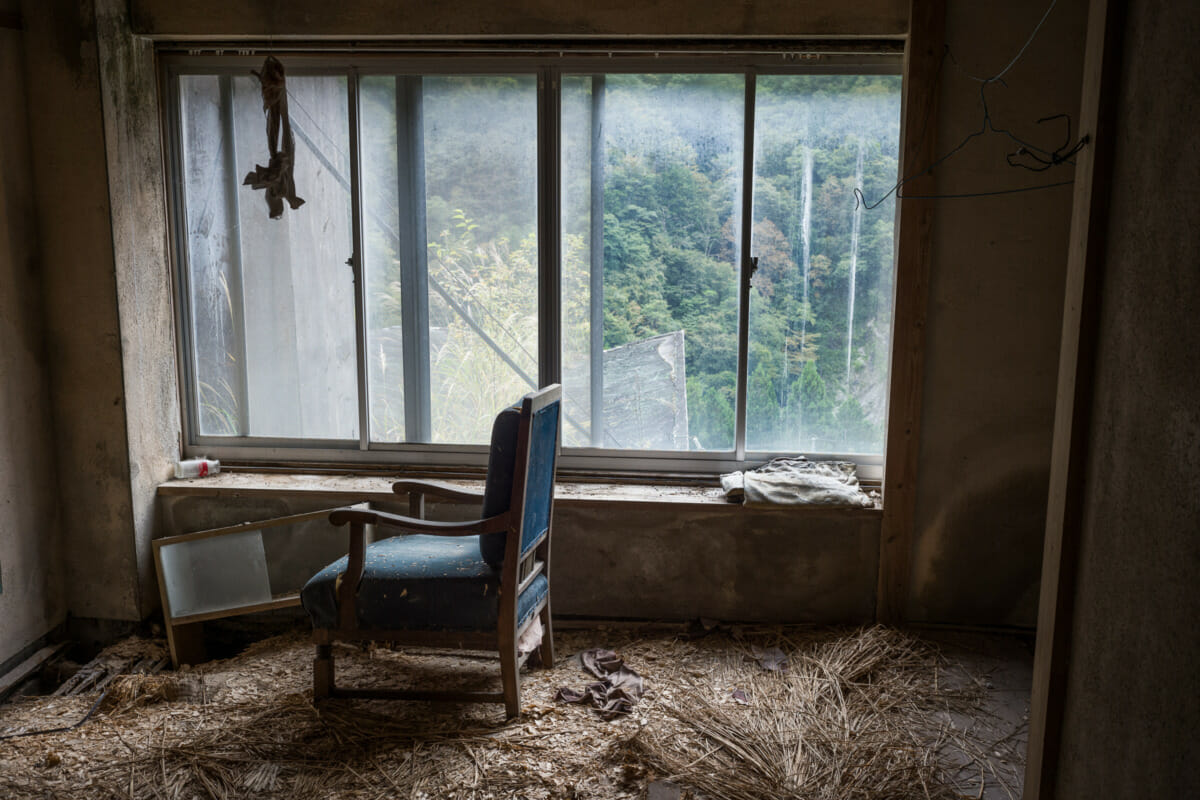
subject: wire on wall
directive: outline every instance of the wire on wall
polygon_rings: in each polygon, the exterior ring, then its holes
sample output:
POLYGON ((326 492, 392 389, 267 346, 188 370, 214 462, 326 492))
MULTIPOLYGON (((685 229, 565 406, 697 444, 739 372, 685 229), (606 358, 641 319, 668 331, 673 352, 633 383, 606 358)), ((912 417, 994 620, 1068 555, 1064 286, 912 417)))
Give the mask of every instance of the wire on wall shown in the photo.
MULTIPOLYGON (((1032 32, 1018 51, 1002 70, 989 77, 978 77, 966 71, 959 63, 947 44, 930 90, 934 91, 947 59, 965 77, 980 84, 980 101, 982 108, 982 118, 978 129, 968 134, 956 145, 922 169, 904 177, 873 203, 868 203, 861 188, 857 186, 853 191, 857 208, 861 205, 872 211, 895 193, 897 199, 951 199, 984 197, 1028 192, 1072 184, 1073 179, 1017 188, 955 194, 905 195, 899 191, 906 183, 927 174, 959 153, 973 140, 990 132, 1004 136, 1016 144, 1016 149, 1005 156, 1010 167, 1042 172, 1063 164, 1074 164, 1073 158, 1089 141, 1087 134, 1072 143, 1072 122, 1069 114, 1061 113, 1038 119, 1037 125, 1057 120, 1066 120, 1066 134, 1063 144, 1054 150, 1048 151, 1020 137, 1010 129, 998 126, 992 116, 988 101, 987 90, 993 83, 1007 87, 1004 77, 1023 57, 1057 4, 1057 0, 1051 0, 1032 32)), ((927 117, 922 127, 921 140, 926 135, 930 121, 927 117)))

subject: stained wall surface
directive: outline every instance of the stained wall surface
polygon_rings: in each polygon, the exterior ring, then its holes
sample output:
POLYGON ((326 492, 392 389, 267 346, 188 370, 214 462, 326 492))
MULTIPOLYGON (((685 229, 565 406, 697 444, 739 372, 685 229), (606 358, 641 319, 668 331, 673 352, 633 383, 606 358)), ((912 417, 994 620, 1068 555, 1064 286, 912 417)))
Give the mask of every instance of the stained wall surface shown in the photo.
MULTIPOLYGON (((51 426, 50 390, 33 192, 34 180, 27 127, 23 33, 16 28, 0 27, 0 664, 6 663, 64 620, 67 606, 62 593, 59 545, 60 520, 56 500, 55 452, 51 426)), ((19 18, 15 4, 0 1, 0 11, 9 19, 19 18)))
POLYGON ((150 542, 156 532, 155 494, 157 485, 173 476, 181 427, 176 386, 174 325, 167 239, 166 185, 160 151, 160 122, 153 48, 148 40, 128 36, 127 8, 123 0, 96 0, 96 20, 105 152, 107 162, 113 260, 122 362, 123 409, 128 437, 127 494, 134 534, 132 539, 137 591, 125 618, 139 619, 151 612, 156 604, 150 542))
MULTIPOLYGON (((636 497, 598 499, 595 492, 568 485, 557 492, 552 543, 553 611, 557 615, 611 619, 687 620, 702 617, 720 620, 758 622, 870 623, 874 616, 874 586, 881 512, 874 510, 803 510, 747 509, 709 497, 658 502, 636 497)), ((266 488, 272 481, 262 480, 259 488, 246 488, 251 481, 223 475, 215 479, 165 487, 159 501, 164 531, 186 533, 335 507, 351 501, 370 500, 374 508, 407 514, 407 504, 399 505, 386 484, 359 493, 332 490, 330 482, 315 480, 312 485, 290 491, 266 488)), ((301 585, 307 576, 346 552, 346 530, 317 527, 301 536, 268 536, 267 546, 281 585, 301 585), (305 564, 306 574, 283 576, 288 563, 305 564)), ((479 508, 461 504, 429 504, 429 519, 473 519, 479 508)), ((382 528, 375 535, 392 535, 382 528)))
POLYGON ((554 564, 554 612, 588 617, 685 620, 699 618, 742 621, 866 624, 874 619, 874 583, 879 555, 879 512, 744 509, 738 506, 675 506, 664 504, 574 504, 561 501, 555 505, 554 564))
POLYGON ((1056 797, 1146 798, 1200 796, 1200 694, 1194 688, 1200 645, 1196 621, 1200 616, 1200 418, 1200 328, 1194 320, 1200 305, 1200 234, 1188 216, 1200 200, 1200 154, 1183 132, 1200 111, 1200 56, 1193 44, 1200 35, 1200 6, 1136 1, 1127 5, 1105 257, 1101 275, 1099 325, 1074 608, 1071 643, 1056 797))
POLYGON ((91 3, 26 3, 22 7, 26 36, 26 70, 29 77, 29 128, 37 182, 34 188, 46 305, 47 349, 62 519, 62 557, 68 605, 73 616, 129 620, 136 614, 138 587, 129 487, 129 463, 118 312, 99 87, 94 10, 91 3))
MULTIPOLYGON (((939 200, 934 217, 917 502, 907 620, 1030 627, 1036 623, 1041 551, 1045 522, 1063 295, 1072 196, 1070 185, 1017 194, 939 200)), ((1007 129, 1047 152, 1060 147, 1067 135, 1065 119, 1038 124, 1040 118, 1062 113, 1077 121, 1087 3, 1083 0, 1059 0, 1021 58, 996 82, 985 88, 993 129, 1007 129)), ((936 149, 945 154, 985 126, 978 78, 1004 71, 1030 35, 1049 5, 1042 0, 984 4, 960 1, 949 3, 945 37, 952 57, 942 65, 936 149)), ((939 195, 986 193, 1072 180, 1073 168, 1064 164, 1039 173, 1009 166, 1006 159, 1020 145, 1004 135, 989 129, 933 170, 939 195)))

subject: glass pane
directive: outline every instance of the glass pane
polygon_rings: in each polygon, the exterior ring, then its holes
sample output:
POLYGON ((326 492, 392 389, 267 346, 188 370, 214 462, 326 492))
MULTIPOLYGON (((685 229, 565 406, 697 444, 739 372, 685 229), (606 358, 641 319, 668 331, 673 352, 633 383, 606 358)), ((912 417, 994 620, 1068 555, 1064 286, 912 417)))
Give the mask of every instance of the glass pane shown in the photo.
POLYGON ((194 398, 201 435, 236 435, 246 433, 242 419, 244 411, 244 349, 241 342, 240 293, 236 318, 234 308, 235 292, 240 292, 240 249, 236 236, 237 181, 227 170, 232 156, 222 129, 222 104, 232 99, 232 80, 209 76, 185 76, 180 78, 182 159, 186 210, 188 294, 195 379, 194 398))
POLYGON ((172 617, 209 613, 269 602, 272 597, 262 533, 257 530, 247 530, 220 536, 183 541, 161 546, 159 551, 165 588, 172 617))
POLYGON ((562 345, 565 445, 658 450, 728 450, 733 448, 737 358, 738 264, 744 118, 744 78, 740 75, 610 75, 565 77, 562 86, 562 345), (601 408, 592 414, 593 379, 601 381, 601 408), (592 337, 593 326, 599 326, 603 336, 592 337))
POLYGON ((364 167, 361 172, 363 202, 364 266, 366 281, 367 357, 371 438, 376 441, 404 442, 406 437, 402 274, 402 239, 411 238, 411 214, 401 214, 401 195, 397 137, 397 78, 370 76, 360 80, 360 152, 364 167), (407 238, 402 235, 402 222, 410 225, 407 238))
POLYGON ((428 258, 431 441, 442 443, 487 443, 496 414, 536 386, 538 367, 537 90, 535 75, 424 77, 422 96, 426 230, 428 258))
POLYGON ((890 76, 764 76, 757 79, 756 99, 753 252, 760 264, 752 283, 750 309, 747 450, 881 455, 887 411, 893 272, 894 203, 891 199, 870 210, 857 204, 853 190, 858 186, 869 200, 885 194, 897 180, 901 78, 890 76))
POLYGON ((357 439, 358 425, 353 275, 345 263, 352 253, 346 79, 339 76, 288 76, 288 102, 296 143, 294 175, 297 194, 306 201, 298 210, 287 209, 281 219, 270 219, 264 193, 243 185, 243 177, 269 159, 259 81, 253 77, 184 76, 180 79, 190 306, 199 428, 202 435, 239 435, 336 439, 357 439))
POLYGON ((372 440, 388 442, 487 443, 495 414, 535 386, 538 374, 537 205, 537 93, 535 76, 370 76, 362 81, 364 224, 367 241, 367 329, 372 440))

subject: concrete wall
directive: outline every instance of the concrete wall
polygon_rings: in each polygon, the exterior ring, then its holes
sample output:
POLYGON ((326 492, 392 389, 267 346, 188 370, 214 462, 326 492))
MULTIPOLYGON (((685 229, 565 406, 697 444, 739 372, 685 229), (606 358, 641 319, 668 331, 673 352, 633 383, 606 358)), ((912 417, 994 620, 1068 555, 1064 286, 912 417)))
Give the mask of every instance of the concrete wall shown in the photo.
MULTIPOLYGON (((63 621, 66 611, 60 572, 60 520, 56 501, 55 450, 52 436, 46 342, 26 106, 23 33, 13 28, 0 27, 0 665, 12 658, 63 621)), ((5 20, 17 21, 16 5, 5 0, 0 7, 5 20)))
POLYGON ((74 616, 126 620, 138 618, 140 592, 130 491, 129 440, 125 415, 125 395, 98 59, 93 3, 23 2, 26 37, 26 70, 29 82, 29 122, 36 182, 34 192, 39 226, 43 285, 47 298, 47 348, 63 528, 62 551, 69 608, 74 616))
POLYGON ((606 618, 687 620, 699 617, 738 621, 838 623, 868 623, 874 619, 875 579, 879 557, 879 513, 874 511, 764 510, 725 505, 680 505, 644 503, 558 503, 555 508, 553 613, 606 618))
POLYGON ((169 477, 179 447, 169 272, 153 54, 149 44, 129 36, 123 3, 102 0, 98 3, 24 3, 29 110, 43 284, 46 294, 47 362, 63 524, 61 557, 71 615, 86 618, 138 621, 157 604, 149 546, 154 530, 154 486, 169 477))
MULTIPOLYGON (((654 502, 652 488, 601 501, 594 490, 568 484, 560 487, 556 498, 552 560, 554 614, 586 617, 683 620, 704 617, 722 620, 771 622, 868 623, 875 617, 874 591, 881 512, 874 510, 806 510, 746 509, 713 496, 654 502)), ((164 529, 182 533, 313 511, 367 498, 375 508, 407 514, 407 504, 399 505, 383 480, 375 490, 347 491, 319 478, 307 487, 288 490, 268 487, 279 482, 264 477, 257 488, 246 488, 255 475, 228 481, 224 475, 197 486, 173 485, 160 498, 164 529)), ((346 533, 320 521, 303 529, 263 536, 272 565, 272 590, 300 586, 311 574, 346 551, 346 533)), ((477 507, 430 504, 426 515, 433 519, 471 519, 477 507)))
POLYGON ((1195 671, 1200 658, 1196 621, 1200 616, 1200 404, 1200 329, 1194 318, 1200 307, 1200 235, 1193 221, 1200 198, 1200 154, 1185 132, 1200 110, 1200 55, 1193 44, 1200 35, 1200 7, 1193 3, 1159 4, 1138 0, 1127 5, 1105 260, 1100 291, 1099 325, 1073 619, 1057 623, 1070 626, 1071 650, 1055 798, 1200 797, 1200 695, 1195 688, 1195 671))
MULTIPOLYGON (((1070 185, 1028 193, 938 201, 934 220, 917 501, 908 619, 918 621, 1027 626, 1035 625, 1047 495, 1063 294, 1072 195, 1070 185)), ((995 128, 1008 128, 1035 144, 1051 151, 1066 137, 1061 123, 1035 124, 1040 117, 1066 112, 1077 122, 1087 4, 1084 0, 1060 0, 1024 56, 987 94, 995 128)), ((943 63, 937 127, 938 152, 945 152, 982 127, 980 84, 962 73, 987 78, 1005 67, 1024 43, 1048 5, 1042 0, 982 4, 960 0, 949 3, 945 39, 962 69, 943 63)), ((938 194, 977 193, 1072 180, 1073 168, 1067 165, 1039 173, 1008 167, 1004 157, 1017 146, 1001 134, 989 133, 974 140, 935 171, 938 194)))
MULTIPOLYGON (((121 3, 26 2, 30 115, 44 262, 56 451, 59 455, 71 611, 80 616, 135 620, 154 604, 147 544, 155 532, 149 490, 174 455, 173 347, 163 326, 165 259, 155 182, 161 154, 154 152, 153 105, 146 43, 128 32, 121 3)), ((1069 192, 1049 190, 1010 198, 941 202, 935 219, 925 400, 909 617, 914 620, 1031 625, 1044 513, 1069 192)), ((655 5, 614 2, 574 6, 523 0, 497 16, 489 3, 413 5, 401 11, 373 0, 340 4, 335 15, 319 1, 288 4, 214 2, 197 8, 164 0, 137 0, 130 5, 135 30, 157 36, 349 35, 356 32, 511 36, 662 34, 775 36, 849 32, 895 37, 905 26, 907 3, 889 0, 851 5, 822 1, 741 3, 733 14, 683 0, 655 5)), ((1076 111, 1084 13, 1081 0, 1061 0, 1035 45, 994 92, 996 119, 1054 147, 1061 132, 1037 130, 1033 121, 1048 113, 1076 111)), ((987 73, 1004 65, 1045 10, 1040 0, 998 5, 951 1, 947 38, 967 70, 987 73)), ((937 172, 941 191, 992 189, 1063 176, 1017 173, 1002 164, 1007 144, 975 144, 937 172)), ((980 123, 977 86, 945 66, 936 128, 941 142, 952 142, 980 123)), ((761 543, 739 548, 731 570, 771 570, 808 524, 780 514, 753 536, 776 537, 777 549, 761 543)), ((616 566, 634 577, 659 545, 641 539, 616 566)), ((859 540, 861 524, 831 520, 818 538, 859 540)), ((852 543, 838 569, 874 573, 878 558, 865 563, 852 543)), ((623 535, 627 521, 592 519, 597 537, 623 535)), ((696 560, 708 561, 703 539, 686 535, 696 560)), ((812 596, 796 601, 795 618, 811 614, 812 596)), ((873 602, 873 583, 864 581, 863 603, 873 602)))
POLYGON ((156 532, 155 498, 157 485, 173 476, 179 450, 181 425, 177 390, 172 290, 166 227, 167 219, 159 111, 153 47, 146 39, 128 36, 127 4, 121 0, 96 0, 97 36, 111 220, 123 374, 124 411, 128 436, 128 488, 138 591, 130 619, 145 617, 157 605, 150 542, 156 532))

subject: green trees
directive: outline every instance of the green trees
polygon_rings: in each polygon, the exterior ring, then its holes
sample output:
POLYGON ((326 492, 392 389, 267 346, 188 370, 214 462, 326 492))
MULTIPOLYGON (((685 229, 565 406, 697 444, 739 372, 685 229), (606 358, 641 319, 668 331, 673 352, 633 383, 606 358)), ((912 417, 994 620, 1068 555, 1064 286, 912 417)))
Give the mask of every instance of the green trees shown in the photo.
POLYGON ((620 404, 592 382, 604 372, 601 351, 684 331, 683 371, 678 349, 639 348, 638 368, 665 381, 647 390, 629 370, 603 382, 668 410, 689 435, 673 428, 670 446, 726 451, 734 446, 738 370, 747 375, 747 450, 882 453, 891 321, 893 204, 856 210, 854 190, 881 197, 897 178, 900 78, 887 75, 760 75, 755 78, 754 142, 746 142, 747 74, 587 74, 564 68, 557 74, 561 117, 556 130, 539 119, 545 92, 536 74, 368 74, 359 79, 357 148, 351 147, 346 76, 296 77, 291 112, 303 118, 299 170, 314 188, 303 216, 260 232, 229 216, 236 174, 214 182, 229 113, 237 131, 262 128, 257 95, 214 75, 181 80, 186 135, 197 143, 188 152, 189 251, 200 429, 207 434, 259 433, 336 438, 357 436, 359 347, 353 325, 362 325, 371 441, 484 442, 494 411, 539 381, 539 336, 551 314, 558 316, 566 416, 572 445, 619 446, 620 404), (744 207, 749 209, 750 251, 759 265, 750 288, 748 364, 737 364, 744 207), (355 314, 352 275, 342 267, 353 248, 352 211, 363 228, 364 319, 355 314), (540 296, 547 244, 558 246, 560 302, 540 296), (279 385, 295 396, 288 425, 276 425, 279 385), (548 213, 546 176, 559 180, 560 208, 548 213), (546 133, 559 133, 558 165, 546 163, 546 133), (560 231, 539 230, 539 221, 560 216, 560 231), (359 186, 355 192, 349 159, 357 153, 359 186), (742 175, 749 146, 753 147, 753 176, 742 175))
MULTIPOLYGON (((609 155, 605 195, 604 258, 605 348, 676 330, 685 330, 687 343, 687 373, 690 379, 688 395, 691 420, 697 420, 696 404, 715 409, 725 407, 715 399, 729 388, 725 383, 736 368, 737 277, 723 229, 730 210, 721 208, 721 197, 713 188, 713 178, 702 173, 696 164, 675 164, 659 172, 651 159, 617 153, 609 155)), ((704 420, 700 413, 701 429, 730 432, 725 447, 732 443, 732 406, 727 420, 704 420)), ((700 437, 703 446, 713 446, 700 437)))
MULTIPOLYGON (((588 75, 564 79, 561 342, 564 375, 584 376, 590 354, 589 265, 598 256, 603 270, 602 343, 605 350, 682 329, 686 338, 686 389, 690 448, 726 450, 734 446, 742 215, 745 81, 741 74, 619 75, 592 82, 588 75), (591 179, 602 174, 602 223, 593 217, 591 179), (592 255, 593 225, 598 223, 602 250, 592 255)), ((747 449, 795 452, 882 453, 890 334, 894 205, 856 211, 854 189, 880 197, 897 178, 899 99, 898 76, 765 76, 757 78, 751 252, 759 261, 751 287, 747 407, 747 449)), ((530 142, 535 138, 529 81, 461 77, 424 79, 424 199, 429 277, 454 294, 484 331, 528 376, 537 376, 537 235, 530 142)), ((431 293, 429 311, 433 441, 480 441, 499 395, 518 395, 527 382, 453 310, 431 293)), ((376 327, 399 325, 399 286, 387 268, 372 276, 376 327)), ((569 410, 586 426, 585 384, 565 387, 569 410)), ((381 183, 395 185, 394 172, 383 169, 381 183)), ((395 138, 389 132, 379 141, 381 154, 395 138)), ((606 429, 618 430, 621 420, 605 420, 606 429)))
MULTIPOLYGON (((896 182, 900 80, 894 76, 777 76, 758 79, 752 251, 759 261, 751 292, 747 441, 748 449, 831 452, 882 452, 891 314, 893 206, 886 203, 856 219, 854 188, 876 197, 896 182)), ((608 78, 606 108, 604 271, 606 348, 679 328, 686 332, 688 405, 693 446, 722 449, 732 446, 736 360, 741 142, 722 148, 722 98, 741 100, 741 85, 727 76, 643 75, 608 78), (716 123, 705 127, 693 105, 703 102, 716 123)))

